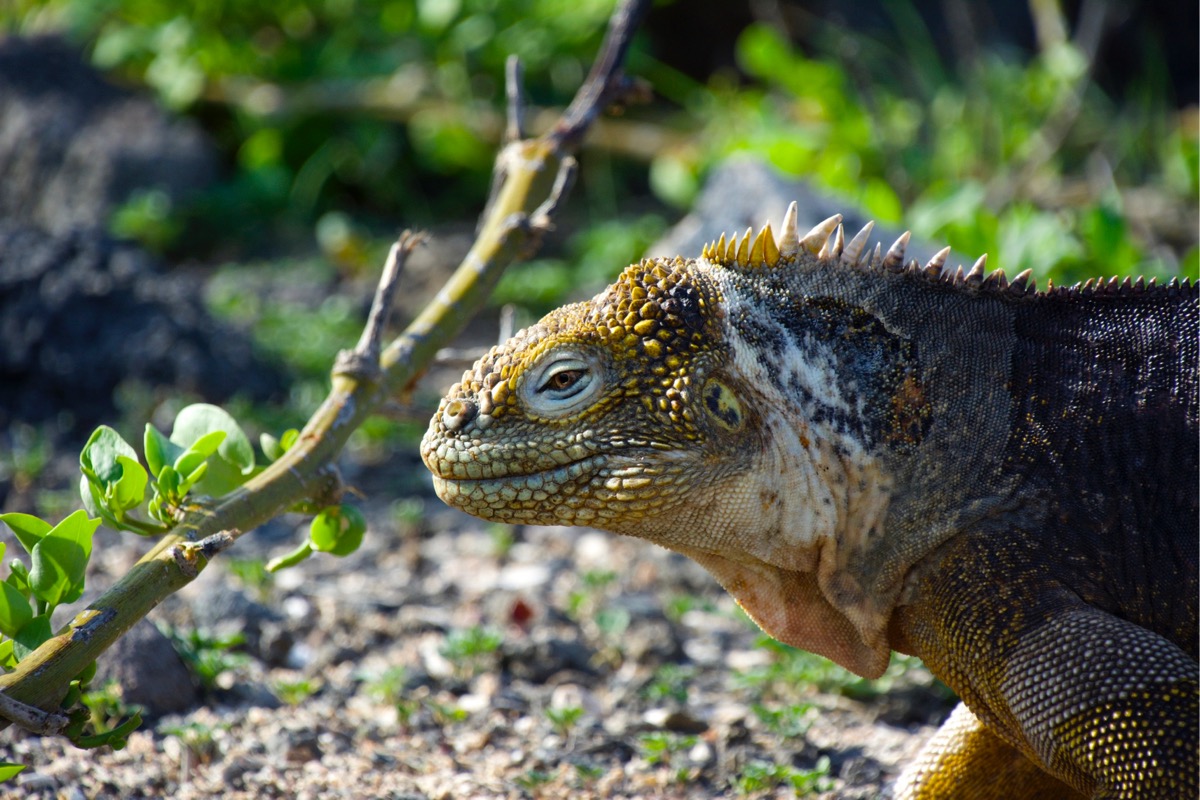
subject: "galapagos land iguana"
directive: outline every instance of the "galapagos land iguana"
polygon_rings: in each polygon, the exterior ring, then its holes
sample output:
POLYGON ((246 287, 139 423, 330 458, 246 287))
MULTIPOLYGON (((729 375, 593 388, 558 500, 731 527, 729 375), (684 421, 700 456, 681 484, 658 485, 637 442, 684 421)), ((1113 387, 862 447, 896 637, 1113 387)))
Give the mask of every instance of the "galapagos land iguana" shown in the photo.
POLYGON ((766 632, 784 642, 825 656, 867 678, 881 674, 892 650, 919 656, 964 701, 898 781, 897 797, 999 797, 1195 798, 1198 794, 1198 293, 1189 280, 1163 285, 1110 281, 1036 291, 1025 272, 1009 282, 1001 272, 943 271, 946 249, 924 266, 904 258, 907 233, 888 250, 865 248, 870 226, 847 242, 837 216, 800 237, 793 203, 777 240, 769 227, 705 246, 701 258, 643 259, 592 300, 560 308, 484 356, 443 399, 421 446, 440 498, 478 517, 512 523, 585 525, 647 539, 693 558, 714 575, 766 632))

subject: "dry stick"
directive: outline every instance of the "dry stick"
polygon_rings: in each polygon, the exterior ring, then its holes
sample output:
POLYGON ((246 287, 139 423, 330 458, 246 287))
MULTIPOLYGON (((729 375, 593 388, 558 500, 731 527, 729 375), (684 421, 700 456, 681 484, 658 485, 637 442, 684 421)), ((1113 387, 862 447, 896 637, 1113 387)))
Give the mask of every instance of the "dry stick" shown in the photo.
POLYGON ((413 383, 442 345, 452 337, 488 296, 500 273, 545 230, 569 186, 573 171, 572 153, 618 82, 618 72, 636 24, 648 6, 648 0, 627 0, 617 9, 593 71, 555 132, 534 140, 511 142, 497 157, 497 167, 505 170, 504 182, 471 251, 429 307, 381 355, 378 375, 333 374, 330 393, 308 422, 291 450, 241 487, 213 504, 199 504, 117 583, 78 614, 60 632, 22 660, 13 671, 0 677, 1 717, 32 729, 53 730, 55 717, 37 709, 56 709, 71 681, 162 600, 188 583, 206 566, 210 558, 241 535, 304 500, 337 496, 342 490, 332 463, 350 435, 390 394, 413 383))
POLYGON ((333 368, 334 374, 351 375, 371 380, 377 379, 380 368, 379 359, 382 346, 382 341, 391 312, 397 287, 409 254, 427 238, 424 233, 405 230, 391 247, 363 330, 358 343, 353 350, 339 352, 333 368))
POLYGON ((523 88, 523 71, 519 58, 512 54, 506 61, 506 94, 507 122, 505 134, 505 144, 525 138, 525 100, 523 88))

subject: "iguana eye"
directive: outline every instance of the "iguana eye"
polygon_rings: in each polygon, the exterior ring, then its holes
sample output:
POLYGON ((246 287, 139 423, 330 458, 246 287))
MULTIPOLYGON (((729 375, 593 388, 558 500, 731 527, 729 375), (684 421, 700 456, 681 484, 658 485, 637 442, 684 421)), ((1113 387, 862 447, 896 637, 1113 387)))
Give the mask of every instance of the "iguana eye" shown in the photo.
POLYGON ((521 389, 522 398, 531 411, 548 416, 561 416, 577 412, 592 402, 600 394, 603 382, 601 369, 595 357, 572 351, 554 353, 532 369, 521 389))
POLYGON ((551 391, 556 392, 563 396, 568 396, 581 388, 581 384, 587 377, 586 370, 567 368, 554 372, 547 376, 543 385, 538 391, 543 392, 551 391))

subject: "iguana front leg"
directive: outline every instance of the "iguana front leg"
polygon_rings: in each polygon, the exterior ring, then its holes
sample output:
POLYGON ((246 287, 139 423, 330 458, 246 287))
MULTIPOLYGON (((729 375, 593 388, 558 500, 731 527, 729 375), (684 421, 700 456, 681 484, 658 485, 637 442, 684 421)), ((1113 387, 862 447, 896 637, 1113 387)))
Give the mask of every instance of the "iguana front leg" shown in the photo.
POLYGON ((906 768, 894 787, 894 800, 941 800, 945 798, 969 798, 976 800, 1080 800, 1083 796, 1036 765, 1030 759, 986 728, 966 706, 960 703, 913 763, 906 768))
MULTIPOLYGON (((912 604, 900 610, 899 626, 906 643, 951 687, 989 730, 1054 776, 1087 796, 1098 798, 1187 798, 1200 796, 1197 719, 1200 708, 1197 663, 1176 644, 1147 629, 1085 603, 1075 592, 1045 578, 1045 553, 1024 552, 1020 541, 991 539, 990 549, 977 540, 958 546, 921 580, 912 604)), ((935 760, 945 769, 958 769, 959 757, 946 754, 935 760)), ((975 736, 964 737, 967 750, 985 751, 975 736)))

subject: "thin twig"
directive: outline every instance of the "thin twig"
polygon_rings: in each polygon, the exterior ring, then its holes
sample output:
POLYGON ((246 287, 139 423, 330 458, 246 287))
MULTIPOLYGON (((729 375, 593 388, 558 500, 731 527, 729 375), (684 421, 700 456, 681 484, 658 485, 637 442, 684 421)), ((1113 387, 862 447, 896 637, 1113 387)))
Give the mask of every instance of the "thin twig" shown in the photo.
POLYGON ((619 86, 621 70, 627 51, 632 41, 632 35, 649 7, 649 0, 628 0, 614 12, 599 54, 583 86, 574 98, 549 136, 557 148, 572 151, 578 147, 580 141, 595 119, 611 99, 613 90, 619 86))
POLYGON ((369 376, 377 375, 380 369, 379 359, 382 348, 382 341, 391 312, 397 287, 409 254, 427 239, 425 233, 405 230, 391 247, 375 293, 370 311, 359 341, 353 351, 340 351, 334 366, 334 374, 369 376))
POLYGON ((523 67, 517 55, 510 55, 506 62, 506 74, 507 122, 505 134, 505 144, 525 138, 525 100, 523 78, 523 67))
POLYGON ((553 219, 557 214, 574 184, 577 173, 577 162, 574 157, 567 155, 562 161, 556 174, 554 183, 546 199, 534 211, 530 218, 529 223, 537 230, 543 233, 553 229, 553 219))
POLYGON ((0 717, 15 723, 32 732, 44 735, 52 735, 60 733, 69 721, 66 715, 56 712, 48 713, 29 705, 19 702, 0 691, 0 717))

